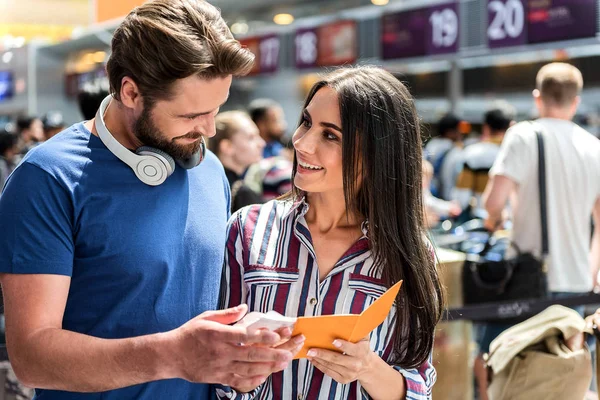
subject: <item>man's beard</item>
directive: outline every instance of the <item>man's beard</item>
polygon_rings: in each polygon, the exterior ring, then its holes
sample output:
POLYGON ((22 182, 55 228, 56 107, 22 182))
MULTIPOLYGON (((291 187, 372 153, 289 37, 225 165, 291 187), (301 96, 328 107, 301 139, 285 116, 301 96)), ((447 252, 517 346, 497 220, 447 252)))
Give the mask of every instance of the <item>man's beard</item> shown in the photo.
POLYGON ((165 139, 166 135, 160 131, 153 121, 151 115, 151 107, 145 106, 140 116, 135 123, 133 129, 134 134, 141 142, 145 146, 149 146, 161 150, 165 152, 175 159, 184 160, 189 158, 200 150, 201 140, 190 144, 178 144, 176 139, 183 138, 200 138, 202 135, 198 132, 190 132, 185 135, 174 138, 170 140, 165 139))

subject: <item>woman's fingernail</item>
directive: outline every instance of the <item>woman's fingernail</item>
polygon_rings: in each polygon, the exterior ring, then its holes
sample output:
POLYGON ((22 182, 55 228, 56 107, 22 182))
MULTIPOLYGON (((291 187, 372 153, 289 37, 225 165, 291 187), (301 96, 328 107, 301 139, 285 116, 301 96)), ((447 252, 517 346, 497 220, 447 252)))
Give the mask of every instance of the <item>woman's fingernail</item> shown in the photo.
POLYGON ((309 350, 307 354, 309 357, 313 357, 317 355, 317 352, 316 351, 311 349, 312 350, 309 350))
POLYGON ((343 345, 342 344, 339 340, 335 340, 333 343, 334 346, 338 348, 339 348, 343 345))

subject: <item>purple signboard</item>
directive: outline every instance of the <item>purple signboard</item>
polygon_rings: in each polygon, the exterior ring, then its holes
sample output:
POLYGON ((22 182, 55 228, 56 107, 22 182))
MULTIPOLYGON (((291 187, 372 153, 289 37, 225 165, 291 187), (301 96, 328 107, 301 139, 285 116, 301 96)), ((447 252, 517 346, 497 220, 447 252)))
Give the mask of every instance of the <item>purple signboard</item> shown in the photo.
POLYGON ((427 31, 427 54, 441 54, 454 53, 458 50, 459 31, 458 3, 449 3, 430 7, 428 10, 428 19, 429 23, 427 31))
POLYGON ((317 28, 307 28, 303 29, 296 30, 295 41, 295 53, 296 67, 300 69, 313 68, 317 66, 318 54, 318 47, 317 28))
POLYGON ((425 55, 426 51, 426 37, 425 32, 428 28, 427 13, 427 9, 421 9, 385 15, 382 17, 382 35, 381 39, 382 45, 382 55, 383 59, 392 59, 396 58, 420 56, 425 55))
POLYGON ((526 19, 527 13, 525 0, 488 0, 488 25, 487 32, 488 44, 490 48, 496 48, 526 44, 527 40, 527 30, 526 19))
POLYGON ((580 38, 593 37, 596 35, 597 27, 597 0, 555 0, 540 2, 541 1, 528 0, 529 4, 528 17, 528 38, 529 43, 535 43, 565 40, 580 38))
POLYGON ((261 37, 259 44, 260 64, 260 73, 272 73, 277 72, 279 65, 280 38, 276 35, 271 35, 269 36, 261 37))
POLYGON ((458 47, 459 33, 458 6, 454 2, 421 9, 411 10, 382 16, 382 31, 381 35, 382 49, 382 58, 389 59, 451 53, 456 52, 458 47))

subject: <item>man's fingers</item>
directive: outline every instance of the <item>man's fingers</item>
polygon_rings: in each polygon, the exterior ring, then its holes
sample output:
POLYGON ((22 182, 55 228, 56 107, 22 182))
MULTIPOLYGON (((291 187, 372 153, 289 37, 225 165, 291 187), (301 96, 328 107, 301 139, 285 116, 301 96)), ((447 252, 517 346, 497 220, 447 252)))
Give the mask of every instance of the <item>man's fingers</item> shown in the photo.
POLYGON ((244 327, 236 326, 221 325, 215 328, 215 340, 225 341, 231 344, 242 344, 248 346, 256 345, 268 347, 271 347, 282 341, 280 336, 274 332, 266 330, 261 330, 250 332, 244 327))
POLYGON ((239 361, 232 363, 232 370, 239 376, 247 379, 252 378, 258 376, 268 376, 274 373, 282 370, 286 368, 288 364, 287 362, 270 363, 266 363, 246 362, 239 361))
POLYGON ((207 311, 201 314, 199 317, 206 320, 212 321, 226 325, 234 323, 238 321, 246 314, 247 310, 247 304, 242 304, 236 307, 223 310, 207 311))
POLYGON ((302 335, 298 335, 288 340, 282 344, 276 347, 276 349, 282 350, 286 350, 291 352, 295 355, 302 347, 305 341, 305 337, 302 335))
POLYGON ((261 362, 266 362, 277 363, 282 362, 289 363, 292 359, 293 355, 290 351, 257 346, 236 346, 236 353, 234 359, 238 361, 254 363, 261 362))
POLYGON ((259 386, 265 381, 267 377, 263 376, 243 377, 237 374, 231 374, 231 376, 227 378, 227 382, 223 382, 223 384, 231 387, 239 391, 244 392, 248 392, 249 387, 253 389, 259 386))
POLYGON ((287 339, 282 337, 279 333, 265 329, 261 329, 259 330, 249 332, 247 338, 243 343, 251 345, 260 345, 270 347, 274 346, 286 340, 287 339))

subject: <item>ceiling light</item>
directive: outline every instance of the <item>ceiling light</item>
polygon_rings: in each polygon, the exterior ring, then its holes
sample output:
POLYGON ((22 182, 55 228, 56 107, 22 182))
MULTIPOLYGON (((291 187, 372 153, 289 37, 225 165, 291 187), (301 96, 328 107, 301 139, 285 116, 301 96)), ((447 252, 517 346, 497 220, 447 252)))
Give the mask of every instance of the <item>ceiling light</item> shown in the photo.
POLYGON ((107 54, 103 51, 99 51, 94 53, 93 54, 93 61, 96 63, 103 63, 105 59, 106 55, 107 54))
POLYGON ((2 61, 7 64, 10 63, 13 58, 13 53, 10 51, 6 51, 2 56, 2 61))
POLYGON ((236 35, 243 35, 247 33, 249 28, 247 23, 243 22, 237 22, 231 25, 231 32, 236 35))
POLYGON ((385 5, 389 3, 389 0, 371 0, 371 2, 375 5, 382 6, 380 5, 385 5))
POLYGON ((273 20, 276 24, 281 25, 287 25, 291 24, 294 20, 294 18, 291 14, 281 13, 283 14, 278 14, 274 16, 273 20))

